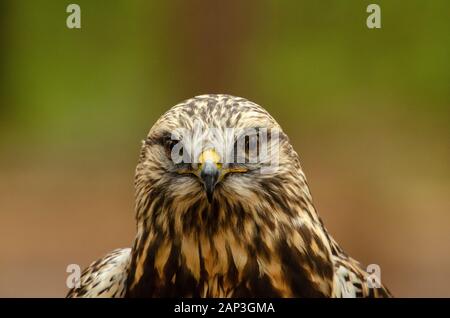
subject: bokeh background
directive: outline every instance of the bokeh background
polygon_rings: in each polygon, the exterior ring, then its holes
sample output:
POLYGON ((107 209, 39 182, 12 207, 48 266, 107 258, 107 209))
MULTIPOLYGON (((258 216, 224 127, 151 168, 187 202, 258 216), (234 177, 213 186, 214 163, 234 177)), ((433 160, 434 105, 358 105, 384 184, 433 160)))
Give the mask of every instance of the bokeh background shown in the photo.
POLYGON ((375 263, 381 265, 382 279, 396 296, 450 296, 450 143, 450 2, 445 0, 377 1, 210 1, 204 0, 182 1, 64 1, 1 0, 0 8, 0 297, 61 297, 65 295, 66 265, 76 263, 83 267, 115 248, 131 246, 135 233, 133 202, 133 176, 141 141, 157 118, 172 105, 184 99, 203 93, 227 93, 245 97, 266 107, 289 135, 302 160, 318 210, 330 231, 347 252, 365 264, 375 263), (372 2, 379 3, 382 11, 382 30, 369 30, 366 26, 366 6, 372 2), (72 2, 81 5, 81 30, 66 28, 66 6, 72 2))

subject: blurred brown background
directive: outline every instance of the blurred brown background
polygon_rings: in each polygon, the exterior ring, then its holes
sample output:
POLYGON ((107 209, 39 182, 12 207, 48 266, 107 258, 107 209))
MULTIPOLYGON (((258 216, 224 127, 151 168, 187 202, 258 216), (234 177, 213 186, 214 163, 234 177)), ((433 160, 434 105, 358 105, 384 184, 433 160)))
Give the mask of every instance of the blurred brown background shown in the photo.
POLYGON ((66 265, 76 263, 83 267, 115 248, 130 246, 134 238, 133 177, 141 140, 161 113, 181 100, 203 93, 227 93, 245 97, 266 107, 286 130, 300 155, 319 211, 330 231, 347 252, 365 264, 375 263, 381 265, 382 279, 396 296, 450 296, 450 168, 450 124, 450 2, 444 0, 376 1, 382 9, 382 30, 370 30, 365 26, 367 1, 228 1, 220 3, 213 1, 73 1, 81 6, 82 30, 70 30, 65 26, 67 1, 3 0, 0 8, 0 297, 61 297, 65 295, 66 265))

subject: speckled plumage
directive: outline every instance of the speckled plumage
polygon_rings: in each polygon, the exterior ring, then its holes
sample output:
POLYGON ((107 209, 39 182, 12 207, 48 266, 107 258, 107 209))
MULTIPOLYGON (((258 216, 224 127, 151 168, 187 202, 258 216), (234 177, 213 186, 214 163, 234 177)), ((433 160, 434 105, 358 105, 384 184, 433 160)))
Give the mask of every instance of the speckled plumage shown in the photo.
MULTIPOLYGON (((312 198, 297 154, 277 123, 262 107, 245 99, 226 95, 203 95, 185 101, 173 107, 156 122, 143 143, 135 179, 135 202, 137 233, 132 249, 117 250, 93 264, 83 273, 80 287, 69 292, 68 297, 240 297, 385 297, 391 295, 385 287, 369 288, 368 275, 355 260, 347 256, 327 232, 313 205, 312 198), (167 148, 167 137, 178 128, 192 129, 197 122, 204 128, 215 127, 223 131, 226 127, 243 128, 263 127, 279 130, 279 165, 276 171, 266 174, 258 173, 258 163, 245 165, 245 171, 231 170, 215 186, 213 200, 209 202, 199 178, 192 174, 180 174, 180 168, 169 159, 167 148)), ((222 138, 218 136, 204 135, 196 137, 201 139, 222 138)))

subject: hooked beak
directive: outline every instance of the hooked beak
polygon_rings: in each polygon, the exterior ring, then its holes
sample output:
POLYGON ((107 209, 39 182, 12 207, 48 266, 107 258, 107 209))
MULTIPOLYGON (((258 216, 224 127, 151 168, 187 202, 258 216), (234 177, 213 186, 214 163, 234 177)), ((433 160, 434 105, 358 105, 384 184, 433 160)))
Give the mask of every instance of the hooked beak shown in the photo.
POLYGON ((216 164, 210 161, 206 161, 202 166, 201 173, 200 171, 200 176, 204 184, 205 189, 208 201, 210 203, 212 202, 213 194, 216 185, 220 174, 219 170, 216 164))
POLYGON ((219 157, 217 153, 213 150, 205 150, 200 156, 200 163, 199 167, 200 171, 200 177, 203 182, 205 189, 206 195, 209 203, 212 202, 214 190, 217 183, 219 179, 221 172, 221 165, 219 162, 219 157))

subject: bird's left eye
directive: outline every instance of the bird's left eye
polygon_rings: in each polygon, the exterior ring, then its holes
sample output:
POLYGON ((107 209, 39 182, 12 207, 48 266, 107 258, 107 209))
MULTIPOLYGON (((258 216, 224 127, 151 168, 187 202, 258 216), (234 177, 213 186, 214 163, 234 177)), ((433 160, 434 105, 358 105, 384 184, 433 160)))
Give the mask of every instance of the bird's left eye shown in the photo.
POLYGON ((245 135, 241 137, 235 142, 234 147, 234 153, 235 163, 244 163, 253 162, 259 155, 259 137, 257 133, 253 135, 245 135))

